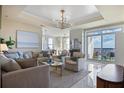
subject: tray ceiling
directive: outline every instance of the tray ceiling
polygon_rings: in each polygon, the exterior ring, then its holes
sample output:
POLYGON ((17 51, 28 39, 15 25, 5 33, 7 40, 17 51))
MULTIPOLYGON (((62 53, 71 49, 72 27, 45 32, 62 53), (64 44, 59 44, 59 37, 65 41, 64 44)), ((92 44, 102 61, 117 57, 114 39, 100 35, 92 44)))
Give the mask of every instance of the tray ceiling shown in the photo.
POLYGON ((18 20, 18 21, 29 22, 30 24, 37 25, 37 26, 44 25, 52 27, 56 27, 56 21, 54 20, 59 19, 60 19, 60 10, 63 9, 65 10, 65 12, 64 16, 66 16, 70 24, 71 22, 72 26, 75 26, 80 25, 91 22, 103 19, 103 18, 97 8, 93 5, 29 5, 25 6, 3 6, 3 16, 5 17, 9 17, 7 18, 18 20))

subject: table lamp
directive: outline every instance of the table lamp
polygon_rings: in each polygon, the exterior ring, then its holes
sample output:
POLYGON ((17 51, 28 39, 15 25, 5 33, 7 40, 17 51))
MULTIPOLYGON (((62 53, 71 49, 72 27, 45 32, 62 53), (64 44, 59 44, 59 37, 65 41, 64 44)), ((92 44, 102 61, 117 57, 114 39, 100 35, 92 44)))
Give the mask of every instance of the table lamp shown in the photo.
POLYGON ((4 51, 8 51, 8 48, 6 44, 0 44, 0 54, 4 53, 2 52, 4 51))

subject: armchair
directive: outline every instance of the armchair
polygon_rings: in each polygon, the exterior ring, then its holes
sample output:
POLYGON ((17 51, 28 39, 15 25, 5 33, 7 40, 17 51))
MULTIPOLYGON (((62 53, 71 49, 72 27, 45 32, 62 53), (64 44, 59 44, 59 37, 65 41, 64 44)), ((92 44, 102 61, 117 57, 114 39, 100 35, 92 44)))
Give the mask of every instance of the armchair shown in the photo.
POLYGON ((83 61, 80 59, 83 59, 84 55, 81 55, 83 54, 79 52, 75 52, 73 55, 73 57, 66 57, 65 60, 65 69, 71 70, 74 71, 79 71, 83 69, 83 61))

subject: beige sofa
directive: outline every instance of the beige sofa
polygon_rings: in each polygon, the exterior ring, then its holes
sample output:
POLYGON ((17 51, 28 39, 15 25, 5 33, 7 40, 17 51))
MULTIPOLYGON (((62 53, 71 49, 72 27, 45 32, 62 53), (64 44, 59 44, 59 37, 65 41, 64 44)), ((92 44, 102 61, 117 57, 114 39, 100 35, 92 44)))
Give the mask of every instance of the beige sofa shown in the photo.
POLYGON ((12 58, 11 60, 3 55, 0 55, 0 87, 5 88, 47 88, 51 86, 49 86, 50 80, 50 73, 49 66, 47 65, 43 65, 37 66, 37 62, 36 59, 20 59, 16 61, 12 61, 12 58), (17 68, 18 66, 18 70, 17 68))
POLYGON ((1 65, 0 68, 0 89, 2 84, 1 82, 2 78, 1 77, 1 65))
POLYGON ((0 84, 1 84, 0 86, 3 88, 48 88, 50 84, 49 83, 50 79, 50 75, 49 66, 45 65, 41 65, 43 66, 39 66, 23 69, 14 71, 6 73, 1 73, 2 72, 0 68, 0 76, 1 76, 0 79, 0 84))

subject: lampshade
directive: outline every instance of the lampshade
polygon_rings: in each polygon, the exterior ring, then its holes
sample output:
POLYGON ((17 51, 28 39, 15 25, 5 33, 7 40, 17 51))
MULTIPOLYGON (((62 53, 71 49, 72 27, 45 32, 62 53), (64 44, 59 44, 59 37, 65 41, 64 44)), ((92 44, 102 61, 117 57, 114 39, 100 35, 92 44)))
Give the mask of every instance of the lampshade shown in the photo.
POLYGON ((4 51, 8 51, 8 48, 6 44, 0 44, 0 52, 4 51))

